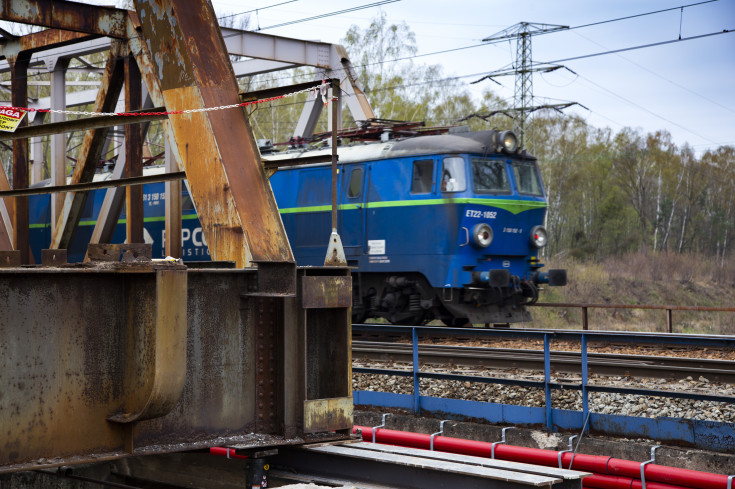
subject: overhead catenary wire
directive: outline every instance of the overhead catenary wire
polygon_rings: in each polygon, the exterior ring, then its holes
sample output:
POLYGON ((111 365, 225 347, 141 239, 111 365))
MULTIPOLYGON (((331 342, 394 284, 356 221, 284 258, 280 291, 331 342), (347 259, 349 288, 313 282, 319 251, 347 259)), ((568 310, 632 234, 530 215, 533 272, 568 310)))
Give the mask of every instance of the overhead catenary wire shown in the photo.
POLYGON ((306 18, 289 21, 256 29, 258 31, 286 26, 294 24, 323 18, 361 10, 368 8, 376 7, 401 1, 402 0, 381 0, 373 3, 349 8, 341 10, 318 15, 306 18))

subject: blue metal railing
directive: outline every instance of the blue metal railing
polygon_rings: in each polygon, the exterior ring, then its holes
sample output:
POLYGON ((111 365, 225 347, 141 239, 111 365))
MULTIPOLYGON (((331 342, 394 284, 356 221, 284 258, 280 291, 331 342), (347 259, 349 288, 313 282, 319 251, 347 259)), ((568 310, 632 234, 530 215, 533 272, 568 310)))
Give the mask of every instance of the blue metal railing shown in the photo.
POLYGON ((520 424, 545 426, 547 430, 584 430, 622 436, 638 436, 691 444, 714 450, 735 450, 735 423, 726 423, 675 418, 642 418, 631 416, 590 413, 589 396, 591 392, 605 392, 731 403, 735 403, 734 397, 683 392, 672 392, 624 387, 589 385, 587 352, 589 342, 666 344, 728 348, 735 347, 735 336, 666 335, 646 333, 570 331, 467 329, 373 325, 353 325, 353 331, 411 334, 413 358, 411 371, 353 367, 353 372, 359 373, 413 377, 413 393, 409 395, 367 391, 354 392, 355 404, 411 409, 414 413, 429 412, 441 412, 443 416, 476 417, 499 423, 514 422, 520 424), (423 333, 485 337, 490 336, 535 339, 543 339, 544 353, 544 381, 536 381, 472 376, 468 375, 420 372, 418 338, 423 333), (537 408, 422 396, 420 390, 420 379, 436 379, 509 385, 544 389, 544 408, 537 408), (580 344, 582 378, 580 384, 554 383, 551 379, 551 340, 578 340, 580 344), (581 391, 582 411, 553 409, 552 392, 563 389, 581 391))

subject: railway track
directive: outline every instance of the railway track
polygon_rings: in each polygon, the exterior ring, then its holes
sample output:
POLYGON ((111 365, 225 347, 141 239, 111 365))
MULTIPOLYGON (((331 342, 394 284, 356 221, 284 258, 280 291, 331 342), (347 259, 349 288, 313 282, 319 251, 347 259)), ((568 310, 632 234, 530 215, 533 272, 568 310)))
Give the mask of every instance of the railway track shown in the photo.
MULTIPOLYGON (((735 383, 735 361, 696 358, 600 353, 587 353, 588 371, 592 374, 611 376, 626 376, 668 379, 705 378, 710 381, 729 383, 735 383)), ((419 355, 422 364, 433 365, 447 365, 544 371, 544 352, 539 350, 514 349, 445 345, 420 344, 419 355)), ((412 362, 413 353, 411 344, 374 341, 354 340, 352 344, 353 359, 369 361, 412 362)), ((551 351, 550 358, 552 371, 581 374, 581 354, 577 352, 551 351)))

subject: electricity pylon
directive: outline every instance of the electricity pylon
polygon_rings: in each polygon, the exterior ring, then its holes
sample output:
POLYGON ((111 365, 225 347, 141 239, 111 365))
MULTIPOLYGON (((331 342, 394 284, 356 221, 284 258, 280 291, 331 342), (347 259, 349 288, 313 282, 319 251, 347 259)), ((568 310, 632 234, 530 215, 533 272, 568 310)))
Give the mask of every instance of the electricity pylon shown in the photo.
MULTIPOLYGON (((482 40, 484 42, 498 41, 505 39, 516 39, 516 60, 513 72, 516 76, 514 96, 514 108, 517 112, 515 119, 515 130, 519 138, 519 142, 523 147, 526 122, 528 115, 531 111, 533 102, 533 83, 532 72, 537 71, 548 71, 559 67, 532 68, 532 49, 531 36, 561 30, 568 29, 568 26, 523 22, 521 22, 482 40)), ((498 76, 509 73, 499 73, 487 77, 498 76)))

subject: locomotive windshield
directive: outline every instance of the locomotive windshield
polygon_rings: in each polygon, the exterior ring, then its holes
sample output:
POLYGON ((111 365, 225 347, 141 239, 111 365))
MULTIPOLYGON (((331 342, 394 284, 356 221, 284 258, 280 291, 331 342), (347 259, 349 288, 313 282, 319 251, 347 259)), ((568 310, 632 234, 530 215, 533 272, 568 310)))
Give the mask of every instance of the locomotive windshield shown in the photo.
POLYGON ((543 196, 542 188, 536 164, 531 162, 514 161, 513 164, 513 170, 519 194, 522 194, 536 196, 543 196))
POLYGON ((498 159, 472 158, 472 172, 475 192, 480 193, 510 193, 510 181, 506 169, 505 162, 498 159))

